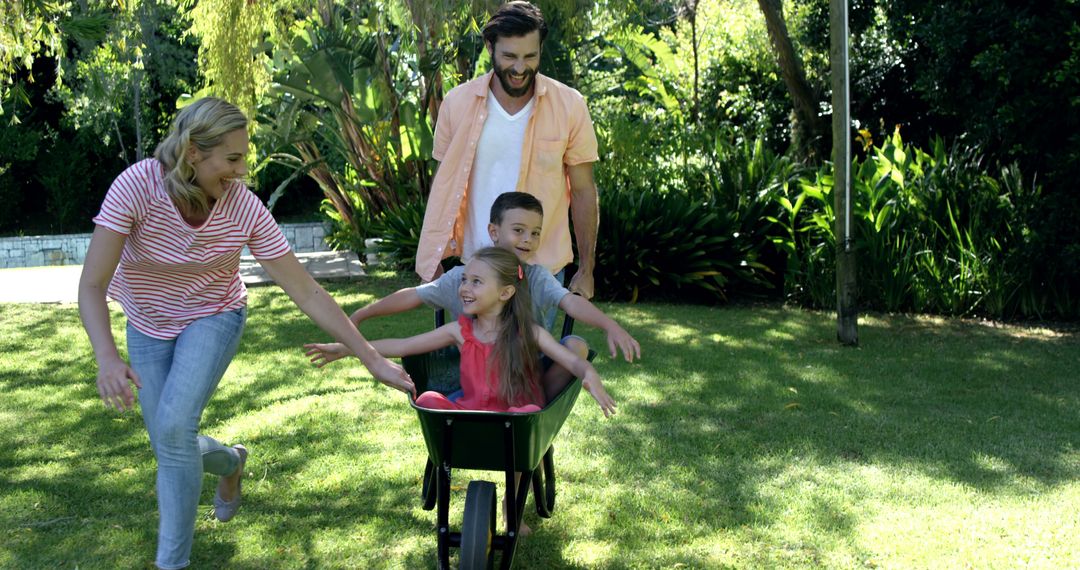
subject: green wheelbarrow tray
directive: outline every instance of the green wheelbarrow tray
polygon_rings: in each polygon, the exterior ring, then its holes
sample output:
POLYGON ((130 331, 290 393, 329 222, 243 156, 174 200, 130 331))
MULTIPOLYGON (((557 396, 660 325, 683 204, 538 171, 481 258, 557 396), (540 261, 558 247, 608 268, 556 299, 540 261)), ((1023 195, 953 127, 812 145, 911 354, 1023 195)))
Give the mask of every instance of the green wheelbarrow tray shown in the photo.
MULTIPOLYGON (((513 436, 513 470, 529 472, 539 465, 575 404, 581 388, 581 379, 573 379, 559 395, 540 411, 527 413, 476 411, 437 410, 418 407, 411 399, 410 404, 417 411, 430 460, 436 465, 447 463, 453 468, 502 471, 508 467, 502 427, 509 421, 513 436), (445 457, 444 439, 447 428, 451 431, 449 448, 451 457, 445 457)), ((402 364, 415 383, 418 394, 432 389, 447 395, 459 389, 459 355, 456 349, 442 349, 434 352, 402 358, 402 364)))
MULTIPOLYGON (((529 413, 421 409, 411 399, 410 404, 417 411, 429 456, 425 469, 421 497, 425 511, 436 507, 437 557, 439 569, 450 569, 450 548, 460 549, 459 564, 462 569, 491 569, 497 552, 502 552, 499 568, 508 570, 513 562, 526 501, 531 489, 538 516, 551 517, 555 503, 555 475, 552 443, 572 409, 581 390, 581 379, 574 379, 541 411, 529 413), (497 492, 495 484, 487 481, 472 481, 468 484, 460 532, 451 530, 449 520, 452 472, 456 469, 502 471, 505 477, 505 513, 508 521, 505 534, 496 531, 497 492), (521 472, 520 483, 515 472, 521 472)), ((452 347, 419 355, 404 357, 402 363, 414 382, 418 393, 434 390, 447 396, 460 389, 459 352, 452 347)), ((563 337, 572 332, 573 318, 564 318, 563 337)), ((442 315, 436 312, 436 327, 442 324, 442 315)), ((592 360, 596 353, 591 351, 587 359, 592 360)))

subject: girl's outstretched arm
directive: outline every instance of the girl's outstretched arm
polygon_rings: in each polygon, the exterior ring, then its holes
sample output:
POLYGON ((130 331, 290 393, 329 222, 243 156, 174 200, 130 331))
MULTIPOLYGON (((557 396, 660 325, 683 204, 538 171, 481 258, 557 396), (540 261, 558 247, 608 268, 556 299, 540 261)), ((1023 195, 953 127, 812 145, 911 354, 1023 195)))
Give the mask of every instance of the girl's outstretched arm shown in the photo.
POLYGON ((318 283, 310 276, 291 251, 275 259, 258 260, 268 274, 286 293, 301 310, 322 329, 347 346, 352 354, 356 355, 377 380, 395 389, 415 395, 415 387, 411 379, 400 365, 391 362, 377 352, 349 320, 340 307, 318 283))
POLYGON ((591 364, 586 360, 581 358, 555 340, 548 331, 535 324, 535 333, 537 337, 540 349, 543 353, 578 377, 582 379, 582 385, 597 402, 600 406, 605 416, 609 417, 615 413, 616 406, 614 400, 606 391, 599 375, 591 364))
MULTIPOLYGON (((400 339, 383 339, 370 341, 373 348, 381 355, 385 357, 393 357, 420 354, 448 346, 455 343, 460 345, 463 341, 458 323, 453 322, 432 331, 411 337, 400 339)), ((334 361, 352 354, 346 346, 340 343, 310 343, 304 345, 305 353, 316 366, 320 368, 334 361)))
POLYGON ((454 344, 461 345, 463 341, 460 330, 460 326, 456 321, 442 326, 434 330, 415 336, 399 339, 381 339, 372 342, 372 346, 382 355, 388 357, 398 357, 425 353, 454 344))

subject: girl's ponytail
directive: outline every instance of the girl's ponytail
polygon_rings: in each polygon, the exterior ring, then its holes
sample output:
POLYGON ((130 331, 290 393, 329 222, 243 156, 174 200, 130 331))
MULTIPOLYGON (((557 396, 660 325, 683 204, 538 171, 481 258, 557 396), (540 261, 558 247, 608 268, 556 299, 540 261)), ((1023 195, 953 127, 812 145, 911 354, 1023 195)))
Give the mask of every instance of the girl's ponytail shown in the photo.
POLYGON ((533 327, 534 321, 528 283, 523 266, 514 254, 496 247, 488 247, 473 253, 473 259, 485 262, 495 271, 499 287, 513 284, 516 293, 505 303, 499 318, 499 328, 492 357, 502 377, 499 383, 499 396, 513 406, 533 403, 530 398, 539 389, 539 350, 533 327))

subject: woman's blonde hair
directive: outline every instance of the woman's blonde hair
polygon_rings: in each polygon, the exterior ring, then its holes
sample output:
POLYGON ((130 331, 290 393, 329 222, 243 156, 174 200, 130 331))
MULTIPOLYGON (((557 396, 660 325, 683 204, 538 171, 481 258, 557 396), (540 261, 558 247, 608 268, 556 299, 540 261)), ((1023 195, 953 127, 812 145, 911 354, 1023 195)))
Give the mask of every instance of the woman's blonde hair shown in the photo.
POLYGON ((523 267, 515 254, 496 247, 486 247, 475 252, 471 258, 486 263, 495 272, 498 287, 514 285, 515 294, 505 303, 499 316, 499 325, 491 362, 501 374, 498 390, 501 398, 512 406, 534 403, 528 397, 535 393, 539 382, 539 349, 533 326, 534 321, 528 284, 523 267))
POLYGON ((192 145, 202 152, 207 152, 222 143, 225 135, 239 129, 246 129, 249 121, 238 107, 221 99, 206 96, 183 108, 177 115, 166 138, 159 144, 153 155, 163 165, 165 173, 164 188, 184 216, 206 216, 209 212, 210 206, 206 193, 195 184, 195 168, 187 159, 187 154, 192 145))

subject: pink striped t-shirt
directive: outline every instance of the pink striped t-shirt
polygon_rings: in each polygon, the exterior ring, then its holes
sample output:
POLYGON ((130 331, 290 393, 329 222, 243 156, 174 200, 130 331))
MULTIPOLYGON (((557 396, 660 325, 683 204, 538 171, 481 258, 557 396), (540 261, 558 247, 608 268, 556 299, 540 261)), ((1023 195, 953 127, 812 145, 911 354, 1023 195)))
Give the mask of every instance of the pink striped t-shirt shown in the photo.
POLYGON ((239 275, 239 260, 245 244, 257 259, 274 259, 289 253, 290 246, 268 210, 242 182, 234 182, 213 206, 208 220, 197 229, 186 223, 165 190, 163 165, 152 157, 132 165, 117 177, 107 193, 100 212, 93 220, 98 225, 126 236, 119 264, 108 289, 109 296, 120 303, 131 325, 148 336, 165 340, 175 338, 189 324, 199 318, 241 308, 246 305, 247 291, 239 275))

